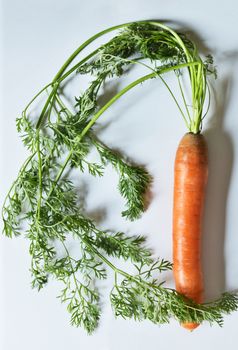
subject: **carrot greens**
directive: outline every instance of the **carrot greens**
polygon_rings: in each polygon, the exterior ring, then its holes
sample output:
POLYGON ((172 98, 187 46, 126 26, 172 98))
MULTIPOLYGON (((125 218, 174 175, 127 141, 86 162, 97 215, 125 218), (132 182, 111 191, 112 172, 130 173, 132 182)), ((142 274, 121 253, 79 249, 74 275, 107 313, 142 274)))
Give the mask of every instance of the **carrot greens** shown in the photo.
POLYGON ((154 278, 154 273, 159 274, 172 268, 171 262, 156 258, 146 246, 144 237, 140 235, 128 236, 124 233, 98 228, 94 222, 84 211, 80 202, 77 185, 70 177, 71 170, 76 169, 94 176, 103 176, 105 167, 110 163, 118 175, 118 189, 125 202, 125 208, 122 214, 126 219, 133 220, 138 219, 145 209, 144 196, 151 182, 151 176, 144 167, 135 165, 125 157, 103 143, 96 134, 95 123, 106 110, 130 90, 148 80, 158 78, 161 83, 165 85, 175 101, 183 117, 189 132, 200 133, 208 84, 207 75, 216 73, 210 56, 204 60, 199 56, 196 46, 184 35, 156 21, 144 21, 119 25, 100 32, 81 45, 68 59, 51 82, 35 95, 17 120, 17 129, 21 136, 24 144, 30 153, 6 197, 2 211, 4 226, 4 234, 9 237, 24 235, 28 238, 31 261, 32 286, 40 291, 52 277, 62 282, 63 286, 59 296, 60 300, 67 305, 72 325, 82 326, 91 334, 98 325, 101 312, 100 295, 96 282, 106 278, 108 269, 113 271, 115 279, 110 295, 111 304, 116 316, 140 320, 148 319, 157 324, 169 322, 171 316, 181 322, 188 321, 200 323, 204 321, 221 325, 223 321, 223 316, 237 309, 238 301, 236 294, 230 293, 223 294, 220 299, 210 303, 199 305, 186 298, 174 290, 164 286, 163 280, 154 278), (143 65, 148 73, 134 81, 113 96, 104 106, 100 107, 98 100, 103 91, 104 84, 110 79, 120 77, 127 73, 135 65, 143 65), (71 109, 64 103, 64 84, 75 75, 87 75, 91 77, 91 81, 83 93, 76 97, 75 106, 71 109), (99 37, 114 30, 118 30, 117 35, 77 62, 75 61, 84 48, 99 37), (167 72, 174 72, 180 88, 183 106, 178 101, 164 78, 167 72), (135 268, 135 274, 130 274, 115 266, 110 257, 131 261, 135 268), (180 76, 185 69, 188 73, 191 90, 191 104, 187 103, 180 76), (37 118, 33 117, 30 109, 42 95, 45 95, 45 102, 37 118), (79 254, 77 258, 72 255, 67 242, 70 237, 78 248, 79 254), (98 153, 100 161, 91 163, 87 157, 92 148, 98 153), (60 244, 63 252, 59 253, 57 248, 60 244))

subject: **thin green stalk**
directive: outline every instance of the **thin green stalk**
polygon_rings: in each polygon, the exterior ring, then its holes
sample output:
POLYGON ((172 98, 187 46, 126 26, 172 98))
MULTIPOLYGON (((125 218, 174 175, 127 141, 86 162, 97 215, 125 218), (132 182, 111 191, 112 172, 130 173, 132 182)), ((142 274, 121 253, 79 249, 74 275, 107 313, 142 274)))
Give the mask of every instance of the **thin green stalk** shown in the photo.
POLYGON ((94 41, 100 37, 110 32, 124 27, 127 26, 133 22, 129 22, 131 23, 126 23, 114 26, 106 29, 94 35, 87 40, 75 50, 60 69, 54 78, 53 81, 57 81, 61 76, 67 68, 75 58, 80 52, 94 41))
POLYGON ((62 110, 67 111, 68 114, 71 115, 72 115, 72 113, 69 109, 67 106, 66 108, 66 106, 62 100, 59 95, 56 95, 56 100, 59 106, 62 110))
POLYGON ((57 175, 55 179, 54 183, 51 188, 47 197, 47 201, 49 199, 53 192, 56 186, 64 171, 69 161, 70 160, 73 153, 73 150, 71 150, 66 158, 57 175))
POLYGON ((54 103, 53 102, 52 100, 57 92, 58 86, 59 88, 59 84, 58 82, 56 83, 53 82, 53 88, 49 95, 43 108, 40 115, 36 125, 36 129, 38 129, 40 128, 46 113, 48 107, 50 103, 54 103))
POLYGON ((190 122, 191 124, 191 118, 189 110, 187 104, 185 96, 181 83, 180 78, 178 74, 176 74, 177 80, 178 80, 179 88, 181 93, 185 108, 186 108, 187 114, 190 122))
POLYGON ((45 89, 46 91, 48 87, 52 86, 52 82, 49 83, 42 88, 30 101, 27 105, 23 111, 23 113, 22 113, 24 117, 26 117, 26 113, 31 104, 37 99, 37 97, 41 95, 43 91, 44 93, 45 89))
POLYGON ((60 83, 61 82, 64 80, 71 74, 87 61, 98 53, 100 49, 100 46, 99 48, 95 50, 89 54, 83 59, 72 67, 65 73, 56 80, 56 81, 60 83))
POLYGON ((211 98, 211 91, 208 83, 206 83, 206 85, 208 92, 208 102, 206 111, 203 116, 202 119, 203 120, 206 116, 210 108, 211 98))
MULTIPOLYGON (((63 81, 78 68, 88 60, 98 53, 99 49, 96 49, 75 65, 64 74, 55 81, 54 80, 46 85, 32 98, 23 111, 23 115, 26 116, 26 113, 29 108, 34 101, 46 90, 51 86, 52 86, 57 83, 59 84, 63 81)), ((51 98, 50 96, 49 101, 47 99, 44 114, 46 110, 52 96, 51 94, 51 98)), ((54 92, 57 92, 57 88, 56 91, 54 92)), ((50 95, 49 93, 48 98, 50 95)))
POLYGON ((42 161, 40 148, 39 133, 40 132, 38 128, 37 133, 37 146, 38 164, 38 179, 39 183, 38 188, 38 196, 37 209, 36 213, 37 221, 41 220, 40 219, 41 202, 42 200, 42 161))
POLYGON ((188 129, 190 129, 190 126, 184 113, 183 112, 183 111, 180 106, 175 96, 169 86, 166 82, 162 77, 162 76, 159 75, 159 77, 167 88, 175 102, 178 108, 179 109, 182 116, 184 120, 185 124, 188 129))
POLYGON ((122 275, 127 278, 130 278, 133 277, 124 271, 118 268, 113 264, 104 256, 96 249, 90 244, 89 246, 88 241, 82 238, 82 241, 91 248, 89 249, 91 250, 107 265, 116 273, 120 273, 118 274, 122 275))

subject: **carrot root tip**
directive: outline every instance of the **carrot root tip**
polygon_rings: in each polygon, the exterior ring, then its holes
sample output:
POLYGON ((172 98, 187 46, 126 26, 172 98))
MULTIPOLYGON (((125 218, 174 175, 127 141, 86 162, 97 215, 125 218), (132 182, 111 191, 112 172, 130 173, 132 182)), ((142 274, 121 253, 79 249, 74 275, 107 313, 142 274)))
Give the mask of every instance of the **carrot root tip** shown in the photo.
POLYGON ((190 331, 192 331, 197 328, 200 324, 198 323, 193 323, 188 322, 184 323, 181 323, 181 326, 186 329, 190 331))

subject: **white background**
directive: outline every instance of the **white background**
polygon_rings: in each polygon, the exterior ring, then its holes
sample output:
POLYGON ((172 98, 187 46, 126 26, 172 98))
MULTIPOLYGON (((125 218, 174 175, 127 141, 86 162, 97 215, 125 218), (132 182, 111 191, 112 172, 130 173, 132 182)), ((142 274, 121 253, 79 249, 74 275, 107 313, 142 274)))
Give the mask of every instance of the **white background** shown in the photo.
MULTIPOLYGON (((218 69, 218 78, 214 84, 215 92, 213 103, 204 128, 209 148, 210 160, 210 171, 204 221, 203 258, 206 299, 218 296, 223 291, 238 288, 238 218, 237 214, 238 202, 238 140, 237 136, 238 124, 237 104, 238 88, 238 71, 237 0, 216 1, 158 0, 99 0, 95 1, 75 0, 1 0, 1 34, 2 38, 1 57, 1 155, 0 169, 1 173, 0 195, 2 200, 27 155, 16 132, 15 120, 32 96, 53 77, 62 64, 78 45, 95 33, 110 26, 124 22, 143 19, 167 19, 173 21, 175 26, 193 33, 192 37, 199 40, 201 48, 208 48, 214 55, 218 69)), ((237 330, 238 312, 225 318, 224 328, 204 324, 190 334, 175 322, 159 327, 147 322, 137 323, 133 321, 115 320, 108 301, 104 300, 103 313, 99 327, 93 336, 89 336, 81 329, 71 328, 65 307, 55 298, 59 286, 53 281, 39 294, 30 287, 28 244, 24 239, 7 239, 1 236, 0 315, 0 350, 81 349, 116 350, 142 349, 199 349, 204 348, 233 349, 238 339, 237 330)), ((154 177, 152 202, 147 212, 136 223, 128 223, 121 219, 119 214, 123 204, 115 190, 116 182, 115 174, 108 172, 101 182, 94 181, 90 184, 87 203, 88 210, 94 212, 102 209, 105 213, 103 225, 111 228, 122 229, 130 233, 142 233, 148 235, 150 244, 160 256, 171 259, 171 217, 174 156, 178 142, 186 130, 179 113, 165 90, 158 81, 151 81, 137 88, 119 101, 111 110, 102 117, 102 124, 112 121, 100 136, 111 145, 118 147, 138 162, 145 164, 154 177)), ((79 95, 80 87, 75 85, 74 95, 79 95)), ((167 275, 171 284, 172 275, 167 275)))

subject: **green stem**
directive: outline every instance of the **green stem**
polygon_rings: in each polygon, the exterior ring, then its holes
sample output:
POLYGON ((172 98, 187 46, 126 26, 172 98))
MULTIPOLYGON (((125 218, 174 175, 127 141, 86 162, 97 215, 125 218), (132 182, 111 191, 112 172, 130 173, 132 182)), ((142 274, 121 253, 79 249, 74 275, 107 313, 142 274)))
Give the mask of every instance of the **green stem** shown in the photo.
MULTIPOLYGON (((91 53, 84 58, 63 75, 55 81, 54 80, 43 87, 31 100, 27 105, 23 111, 23 116, 26 116, 26 113, 32 103, 49 87, 52 86, 56 83, 60 83, 67 78, 67 77, 88 60, 96 54, 98 53, 99 49, 97 49, 91 53)), ((45 114, 46 108, 47 108, 49 103, 52 96, 48 95, 48 98, 46 102, 46 106, 43 107, 45 108, 44 112, 45 114)), ((56 91, 54 92, 57 92, 57 88, 56 91)))
MULTIPOLYGON (((66 114, 71 115, 72 115, 72 113, 69 109, 67 106, 66 108, 66 106, 62 100, 57 94, 56 96, 56 100, 60 108, 66 112, 66 114)), ((55 112, 59 113, 58 111, 55 112)), ((55 109, 55 106, 54 107, 55 109)))
POLYGON ((111 27, 104 30, 94 35, 87 40, 75 50, 60 69, 54 78, 53 81, 57 81, 61 76, 67 68, 79 53, 90 44, 97 39, 102 36, 110 32, 121 28, 125 26, 127 26, 132 23, 124 23, 126 24, 122 24, 111 27))
POLYGON ((60 171, 59 171, 53 184, 51 188, 47 197, 47 201, 49 199, 53 192, 56 186, 64 171, 73 153, 73 148, 69 153, 64 162, 62 166, 61 167, 60 171))
POLYGON ((132 276, 124 271, 118 268, 113 264, 104 256, 96 249, 90 244, 85 239, 81 238, 84 243, 88 246, 89 246, 92 251, 107 265, 116 273, 118 273, 123 276, 130 279, 134 276, 132 276))
POLYGON ((100 49, 100 46, 99 48, 95 50, 91 53, 89 54, 83 59, 72 67, 64 74, 56 80, 56 81, 60 83, 61 82, 64 80, 71 74, 87 61, 98 53, 100 49))
POLYGON ((162 81, 170 93, 178 108, 183 118, 187 128, 190 129, 190 126, 183 111, 180 106, 176 98, 166 81, 160 76, 159 76, 162 81))
POLYGON ((185 96, 181 83, 180 78, 178 74, 176 74, 179 86, 180 91, 181 93, 185 108, 186 108, 186 111, 190 122, 191 122, 191 118, 189 110, 187 104, 185 96))
POLYGON ((23 111, 23 113, 22 113, 24 117, 26 117, 26 113, 31 104, 37 99, 37 97, 41 95, 43 91, 44 92, 48 87, 52 86, 52 82, 50 83, 45 86, 32 98, 23 111))
POLYGON ((42 198, 42 161, 40 147, 40 140, 39 142, 40 134, 39 136, 40 131, 38 128, 37 133, 37 144, 36 142, 37 147, 38 163, 38 178, 39 182, 38 189, 38 196, 37 209, 36 213, 37 221, 39 221, 40 217, 41 204, 42 198))
MULTIPOLYGON (((36 125, 36 129, 38 129, 40 128, 46 113, 48 107, 51 101, 53 104, 53 101, 52 101, 57 92, 58 86, 59 88, 59 83, 57 82, 54 86, 53 84, 53 88, 49 95, 43 108, 40 115, 36 125)), ((54 84, 54 81, 51 83, 54 84)))
POLYGON ((203 120, 206 116, 210 108, 211 98, 211 91, 208 83, 206 81, 206 85, 208 92, 208 102, 206 111, 203 116, 202 119, 203 120))

